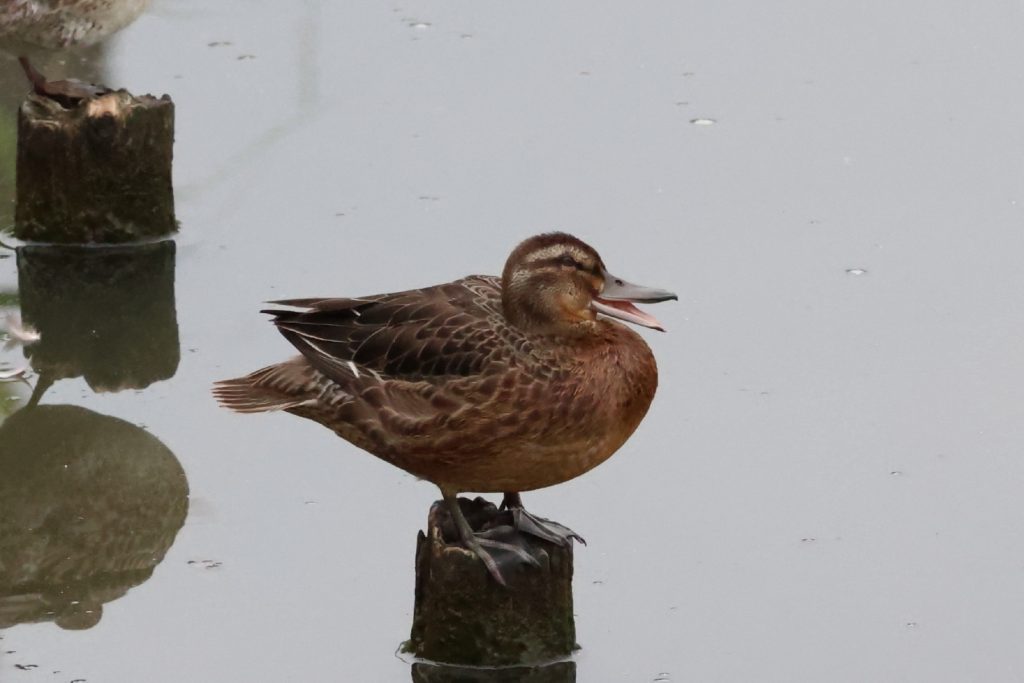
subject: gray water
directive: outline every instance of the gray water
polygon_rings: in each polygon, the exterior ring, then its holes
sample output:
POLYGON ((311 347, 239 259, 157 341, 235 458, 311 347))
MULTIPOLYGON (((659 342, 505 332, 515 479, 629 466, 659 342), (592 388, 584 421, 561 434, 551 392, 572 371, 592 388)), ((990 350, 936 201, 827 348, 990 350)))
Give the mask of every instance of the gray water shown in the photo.
MULTIPOLYGON (((650 308, 669 332, 644 332, 660 363, 660 391, 644 424, 614 459, 576 481, 525 496, 530 509, 573 526, 590 544, 576 552, 577 681, 1015 681, 1024 679, 1024 363, 1021 359, 1024 232, 1024 5, 1009 2, 767 3, 315 2, 157 0, 140 21, 54 75, 91 75, 138 92, 171 93, 177 105, 175 184, 180 230, 173 259, 178 360, 173 376, 135 390, 94 394, 82 378, 56 381, 42 403, 70 404, 141 427, 171 452, 187 479, 188 511, 152 546, 152 576, 109 594, 90 628, 37 615, 0 633, 0 679, 15 681, 409 681, 409 664, 394 655, 411 622, 414 537, 437 490, 351 447, 320 426, 286 415, 237 416, 215 406, 208 385, 290 356, 291 348, 257 311, 265 299, 378 293, 432 284, 476 272, 497 273, 516 242, 538 231, 566 229, 593 244, 616 275, 679 292, 682 300, 650 308)), ((2 215, 11 221, 15 111, 25 89, 13 58, 3 58, 0 132, 2 215)), ((0 313, 18 308, 16 260, 0 250, 0 313)), ((26 402, 30 387, 5 382, 5 414, 26 402)), ((153 462, 174 469, 155 444, 153 462)), ((24 362, 16 349, 0 360, 24 362)))

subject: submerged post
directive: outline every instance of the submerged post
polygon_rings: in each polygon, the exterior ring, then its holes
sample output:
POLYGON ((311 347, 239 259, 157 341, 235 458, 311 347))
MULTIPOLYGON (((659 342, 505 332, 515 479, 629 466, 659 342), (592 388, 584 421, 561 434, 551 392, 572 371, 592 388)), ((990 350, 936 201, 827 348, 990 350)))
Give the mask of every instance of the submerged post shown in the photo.
POLYGON ((171 172, 174 129, 174 105, 169 97, 134 96, 124 90, 112 91, 101 89, 77 99, 51 97, 30 93, 19 110, 18 125, 15 236, 22 240, 61 243, 114 243, 166 236, 176 230, 171 172))
MULTIPOLYGON (((576 649, 572 590, 573 554, 571 546, 562 546, 521 534, 510 527, 500 529, 516 535, 515 541, 540 561, 540 567, 524 565, 503 570, 508 586, 499 585, 490 575, 478 557, 453 541, 454 533, 445 505, 439 500, 429 511, 426 535, 420 531, 417 539, 415 604, 412 631, 404 650, 426 659, 452 664, 479 666, 511 666, 536 664, 566 657, 576 649)), ((473 501, 460 499, 464 514, 474 529, 491 528, 502 520, 497 508, 480 497, 473 501)))
POLYGON ((576 667, 574 661, 562 661, 539 667, 518 667, 496 668, 466 667, 430 664, 419 662, 413 664, 411 669, 412 683, 576 683, 576 667))

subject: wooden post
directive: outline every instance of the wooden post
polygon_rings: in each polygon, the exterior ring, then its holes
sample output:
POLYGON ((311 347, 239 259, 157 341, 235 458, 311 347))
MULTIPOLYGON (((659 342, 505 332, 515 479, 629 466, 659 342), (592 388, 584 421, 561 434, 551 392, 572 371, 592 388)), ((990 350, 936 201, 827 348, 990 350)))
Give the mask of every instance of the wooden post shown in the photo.
POLYGON ((30 93, 19 110, 16 183, 15 236, 22 240, 61 243, 114 243, 165 236, 176 231, 171 173, 175 106, 169 97, 133 96, 125 90, 102 93, 64 104, 52 98, 30 93))
MULTIPOLYGON (((573 557, 572 547, 563 547, 507 529, 526 550, 541 561, 540 568, 526 565, 503 568, 508 586, 501 586, 489 574, 479 558, 451 540, 453 535, 447 509, 439 500, 431 508, 428 518, 427 533, 420 532, 417 539, 415 606, 411 637, 404 649, 419 657, 442 663, 477 666, 510 666, 533 665, 567 657, 576 649, 572 591, 573 557)), ((481 498, 472 501, 460 499, 464 513, 474 529, 489 528, 502 519, 495 506, 481 498)))

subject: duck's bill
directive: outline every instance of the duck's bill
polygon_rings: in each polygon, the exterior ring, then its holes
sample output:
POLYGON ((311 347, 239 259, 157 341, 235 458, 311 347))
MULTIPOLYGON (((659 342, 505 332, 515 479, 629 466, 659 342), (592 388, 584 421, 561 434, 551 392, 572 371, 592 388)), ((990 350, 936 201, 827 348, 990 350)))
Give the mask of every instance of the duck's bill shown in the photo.
POLYGON ((593 299, 592 306, 600 314, 627 322, 662 331, 665 329, 657 319, 633 305, 635 303, 655 303, 668 300, 678 300, 677 295, 669 291, 633 284, 606 273, 604 289, 601 294, 593 299))

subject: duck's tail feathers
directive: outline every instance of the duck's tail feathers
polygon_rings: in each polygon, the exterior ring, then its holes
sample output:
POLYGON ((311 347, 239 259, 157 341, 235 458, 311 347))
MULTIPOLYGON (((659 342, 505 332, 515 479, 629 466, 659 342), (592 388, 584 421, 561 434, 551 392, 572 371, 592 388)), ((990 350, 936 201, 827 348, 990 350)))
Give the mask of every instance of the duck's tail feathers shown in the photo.
POLYGON ((305 404, 314 398, 316 389, 315 371, 301 357, 287 362, 266 367, 243 377, 215 382, 212 394, 221 406, 240 413, 252 413, 285 410, 305 404))

